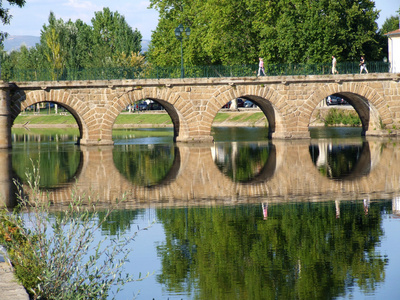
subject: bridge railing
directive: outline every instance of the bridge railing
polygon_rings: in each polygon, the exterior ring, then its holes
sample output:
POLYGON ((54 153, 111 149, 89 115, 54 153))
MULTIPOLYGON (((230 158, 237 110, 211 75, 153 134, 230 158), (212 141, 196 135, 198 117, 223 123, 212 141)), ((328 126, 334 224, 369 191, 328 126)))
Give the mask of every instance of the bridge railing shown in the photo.
MULTIPOLYGON (((2 74, 2 79, 8 81, 48 81, 79 80, 95 80, 128 79, 150 79, 181 78, 181 70, 180 66, 174 67, 159 67, 149 66, 144 68, 136 68, 120 67, 108 68, 86 69, 59 69, 55 70, 45 69, 40 70, 32 69, 28 70, 22 69, 13 69, 11 72, 2 74)), ((225 66, 220 65, 202 66, 185 66, 184 73, 186 78, 202 78, 225 77, 249 77, 257 75, 258 65, 247 65, 225 66)), ((317 64, 265 64, 265 72, 266 76, 314 75, 326 75, 331 74, 332 68, 330 63, 319 63, 317 64)), ((360 72, 360 68, 357 62, 343 62, 337 64, 337 69, 340 74, 356 74, 360 72)), ((390 63, 380 62, 367 62, 367 70, 372 73, 385 73, 390 71, 390 63)))

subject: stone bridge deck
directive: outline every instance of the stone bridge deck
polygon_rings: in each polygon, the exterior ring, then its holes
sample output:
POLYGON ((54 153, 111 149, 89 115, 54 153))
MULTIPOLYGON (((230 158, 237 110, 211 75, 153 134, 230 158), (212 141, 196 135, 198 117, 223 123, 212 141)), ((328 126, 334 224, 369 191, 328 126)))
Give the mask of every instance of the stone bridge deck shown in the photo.
POLYGON ((269 138, 287 139, 310 138, 308 129, 313 112, 321 101, 329 95, 336 95, 345 98, 352 105, 359 115, 362 123, 363 134, 380 136, 398 134, 400 127, 400 74, 384 73, 358 75, 288 76, 263 77, 159 79, 94 81, 17 82, 13 83, 0 82, 0 147, 10 147, 10 129, 15 119, 21 111, 34 104, 49 101, 56 103, 70 111, 75 118, 79 127, 81 145, 111 145, 113 124, 120 113, 130 104, 143 99, 150 99, 161 104, 170 115, 174 128, 174 140, 180 142, 212 142, 211 128, 214 118, 223 105, 236 98, 249 99, 258 105, 268 120, 269 138))

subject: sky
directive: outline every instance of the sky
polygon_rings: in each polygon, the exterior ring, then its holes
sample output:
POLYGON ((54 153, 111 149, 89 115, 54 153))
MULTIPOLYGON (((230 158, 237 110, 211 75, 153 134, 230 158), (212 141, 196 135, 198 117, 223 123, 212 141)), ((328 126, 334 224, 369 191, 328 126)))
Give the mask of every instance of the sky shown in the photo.
MULTIPOLYGON (((109 7, 112 12, 117 11, 124 16, 127 22, 134 30, 137 29, 142 33, 143 40, 150 40, 152 32, 155 30, 158 22, 158 12, 153 9, 148 9, 149 4, 149 0, 114 0, 110 1, 102 0, 26 0, 25 6, 21 8, 14 6, 9 6, 8 1, 3 1, 3 7, 10 8, 10 12, 13 17, 10 25, 2 25, 1 31, 9 32, 9 35, 23 35, 40 36, 40 32, 44 24, 48 24, 48 18, 51 10, 54 13, 57 19, 62 18, 65 22, 70 19, 73 21, 80 19, 86 23, 91 25, 91 20, 94 16, 94 12, 102 11, 103 7, 109 7)), ((377 22, 380 28, 385 20, 391 16, 395 15, 400 6, 400 0, 375 0, 376 8, 381 11, 380 16, 377 22)))

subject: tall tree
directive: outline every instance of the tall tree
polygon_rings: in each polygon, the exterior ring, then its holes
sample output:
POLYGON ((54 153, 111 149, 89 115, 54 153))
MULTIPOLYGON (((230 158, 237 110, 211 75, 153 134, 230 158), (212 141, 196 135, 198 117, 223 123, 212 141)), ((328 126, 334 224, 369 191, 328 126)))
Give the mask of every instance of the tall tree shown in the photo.
POLYGON ((178 65, 180 56, 180 44, 174 37, 174 28, 180 24, 191 27, 191 34, 184 46, 184 56, 185 64, 241 64, 256 63, 261 55, 267 63, 329 62, 333 54, 340 60, 356 60, 362 53, 370 60, 381 53, 376 34, 377 28, 376 21, 378 13, 372 0, 349 1, 345 0, 333 1, 329 0, 313 1, 293 0, 234 0, 230 1, 222 0, 191 1, 187 0, 150 0, 150 7, 160 11, 160 21, 152 37, 148 55, 150 61, 158 65, 178 65))
MULTIPOLYGON (((10 21, 12 17, 13 16, 9 14, 9 9, 3 7, 3 4, 1 0, 0 2, 0 19, 3 24, 10 24, 10 21)), ((20 7, 24 6, 26 1, 24 0, 7 0, 8 3, 12 5, 16 5, 20 7)), ((0 44, 2 44, 4 40, 7 36, 7 33, 2 31, 0 31, 0 44)))
POLYGON ((128 54, 132 52, 141 52, 141 45, 142 35, 136 28, 135 32, 127 23, 124 17, 117 12, 111 12, 109 8, 103 8, 103 11, 95 12, 95 17, 92 18, 93 34, 94 52, 95 54, 93 58, 97 66, 109 66, 113 65, 113 61, 120 55, 123 53, 128 54))

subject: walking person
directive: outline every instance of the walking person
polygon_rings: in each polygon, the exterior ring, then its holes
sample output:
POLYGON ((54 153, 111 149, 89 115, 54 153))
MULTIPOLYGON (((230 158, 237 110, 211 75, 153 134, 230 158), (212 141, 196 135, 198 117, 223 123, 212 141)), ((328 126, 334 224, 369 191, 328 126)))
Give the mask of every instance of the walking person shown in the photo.
POLYGON ((332 74, 339 74, 339 73, 336 68, 337 61, 335 57, 333 55, 332 57, 332 74))
POLYGON ((360 62, 359 66, 360 64, 360 75, 364 69, 365 70, 367 74, 368 72, 368 71, 366 67, 366 64, 364 56, 361 56, 360 62))
POLYGON ((265 76, 264 65, 263 59, 260 57, 259 58, 259 64, 258 75, 256 76, 260 76, 260 75, 262 71, 263 76, 265 76))

